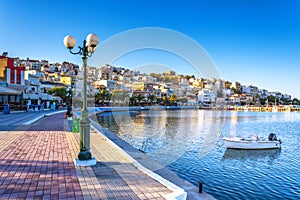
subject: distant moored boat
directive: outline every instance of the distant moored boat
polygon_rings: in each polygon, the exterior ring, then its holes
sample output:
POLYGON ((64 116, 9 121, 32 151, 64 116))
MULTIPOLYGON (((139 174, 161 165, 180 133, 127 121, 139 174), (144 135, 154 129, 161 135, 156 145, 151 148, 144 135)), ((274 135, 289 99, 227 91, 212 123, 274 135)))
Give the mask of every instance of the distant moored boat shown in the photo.
POLYGON ((276 135, 273 133, 271 133, 268 138, 269 139, 260 139, 256 136, 257 137, 246 138, 234 137, 230 138, 226 137, 222 138, 226 147, 228 148, 235 149, 247 149, 251 150, 266 149, 276 149, 281 148, 281 141, 279 140, 277 140, 276 135))

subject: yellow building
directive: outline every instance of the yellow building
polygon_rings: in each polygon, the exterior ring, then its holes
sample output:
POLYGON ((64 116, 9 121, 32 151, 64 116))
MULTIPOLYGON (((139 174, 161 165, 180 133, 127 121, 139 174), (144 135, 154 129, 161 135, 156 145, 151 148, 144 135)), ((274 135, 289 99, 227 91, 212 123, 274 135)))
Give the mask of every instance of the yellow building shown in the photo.
POLYGON ((142 82, 134 82, 133 84, 132 82, 132 87, 134 91, 137 90, 144 90, 144 83, 142 82))
POLYGON ((4 78, 5 76, 5 67, 7 67, 7 58, 0 58, 0 78, 4 78))
POLYGON ((62 83, 68 85, 72 85, 72 77, 70 76, 61 76, 60 79, 60 83, 62 83))
POLYGON ((176 72, 174 71, 167 71, 164 73, 171 76, 175 76, 176 74, 176 72))

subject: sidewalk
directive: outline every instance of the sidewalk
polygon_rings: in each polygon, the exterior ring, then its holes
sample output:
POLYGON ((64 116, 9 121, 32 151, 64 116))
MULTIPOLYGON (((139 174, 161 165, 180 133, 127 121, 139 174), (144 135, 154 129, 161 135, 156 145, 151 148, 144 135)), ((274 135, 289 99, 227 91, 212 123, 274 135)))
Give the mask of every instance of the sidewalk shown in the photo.
POLYGON ((116 150, 111 148, 110 143, 98 134, 91 132, 91 151, 97 160, 97 165, 92 167, 74 167, 73 158, 77 157, 79 147, 79 135, 68 131, 68 127, 67 120, 63 120, 63 114, 57 114, 42 119, 27 128, 27 130, 17 131, 0 131, 0 199, 164 199, 173 192, 166 187, 135 168, 131 163, 116 150))

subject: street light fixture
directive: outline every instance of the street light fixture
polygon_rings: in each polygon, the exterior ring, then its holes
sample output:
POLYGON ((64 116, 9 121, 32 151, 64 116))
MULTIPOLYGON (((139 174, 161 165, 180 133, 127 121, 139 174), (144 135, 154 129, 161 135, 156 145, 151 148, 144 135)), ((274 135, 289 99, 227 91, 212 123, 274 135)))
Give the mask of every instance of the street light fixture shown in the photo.
POLYGON ((81 117, 79 121, 80 133, 80 151, 78 155, 78 159, 75 159, 75 164, 78 166, 89 166, 94 165, 96 164, 96 160, 92 156, 90 152, 90 122, 88 118, 87 101, 87 65, 87 57, 91 57, 94 52, 95 52, 96 48, 96 47, 99 42, 98 36, 95 34, 89 34, 86 39, 83 43, 82 47, 78 46, 79 50, 78 52, 72 52, 73 47, 77 46, 76 45, 76 41, 74 37, 69 35, 64 38, 64 45, 69 49, 70 53, 74 54, 78 54, 82 55, 83 67, 83 105, 82 110, 81 117))

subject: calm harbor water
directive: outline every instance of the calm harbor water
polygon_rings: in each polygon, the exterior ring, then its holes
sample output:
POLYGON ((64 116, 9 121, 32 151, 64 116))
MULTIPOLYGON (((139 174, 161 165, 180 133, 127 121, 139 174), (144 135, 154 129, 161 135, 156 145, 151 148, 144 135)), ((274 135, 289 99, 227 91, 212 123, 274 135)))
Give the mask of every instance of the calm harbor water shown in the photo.
POLYGON ((115 133, 132 145, 146 152, 146 154, 164 165, 184 179, 198 186, 198 181, 204 181, 204 190, 218 199, 300 199, 300 113, 292 112, 281 113, 220 111, 198 110, 154 111, 144 111, 104 113, 98 116, 98 121, 102 126, 115 133), (255 133, 261 137, 267 137, 270 132, 276 133, 278 138, 282 140, 282 150, 226 150, 221 138, 225 136, 250 136, 255 133))

